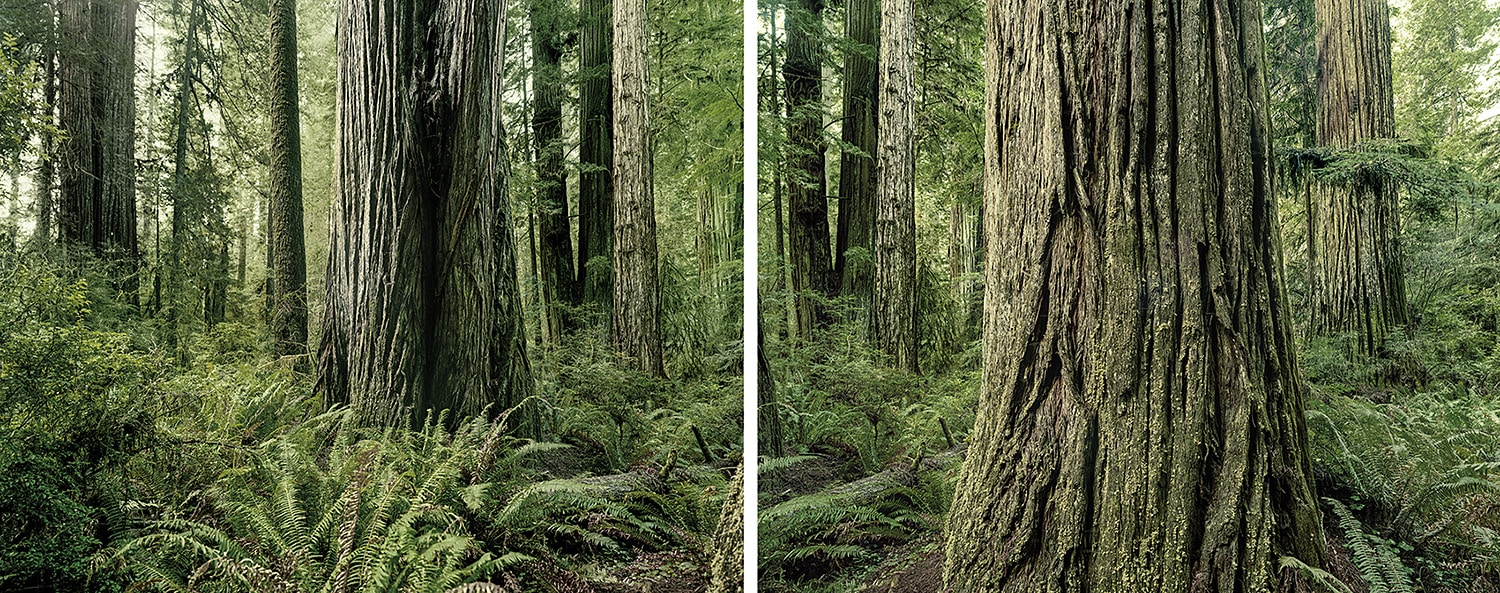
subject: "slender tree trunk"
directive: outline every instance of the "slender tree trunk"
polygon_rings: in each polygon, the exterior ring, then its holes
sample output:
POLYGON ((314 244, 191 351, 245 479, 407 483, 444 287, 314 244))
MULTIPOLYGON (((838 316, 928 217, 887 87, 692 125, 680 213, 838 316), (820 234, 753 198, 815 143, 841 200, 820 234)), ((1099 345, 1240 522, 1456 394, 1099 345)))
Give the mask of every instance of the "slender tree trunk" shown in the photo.
POLYGON ((168 349, 172 351, 179 364, 187 363, 187 351, 181 344, 180 335, 185 291, 182 270, 182 254, 188 208, 187 189, 187 162, 189 111, 193 103, 192 85, 198 64, 198 40, 197 36, 199 1, 192 0, 188 9, 186 31, 183 40, 182 60, 178 67, 178 86, 175 98, 174 115, 174 147, 171 201, 171 236, 168 246, 167 278, 164 293, 168 319, 166 328, 168 349))
POLYGON ((695 247, 698 272, 701 283, 705 286, 710 286, 715 284, 712 274, 715 269, 718 245, 715 221, 716 216, 715 203, 711 190, 707 188, 699 189, 695 205, 695 213, 697 217, 697 223, 695 227, 695 247))
POLYGON ((582 301, 608 309, 610 304, 613 226, 613 192, 611 172, 613 168, 612 58, 612 21, 610 0, 581 0, 579 120, 580 124, 580 156, 578 234, 578 276, 582 301))
POLYGON ((809 340, 814 327, 824 322, 823 307, 818 305, 818 298, 832 296, 835 289, 831 266, 825 167, 825 153, 822 135, 824 108, 821 89, 823 0, 798 0, 796 5, 788 8, 787 51, 784 72, 788 110, 788 143, 789 237, 788 244, 796 320, 793 335, 809 340))
POLYGON ((918 373, 917 334, 917 275, 914 188, 915 179, 914 102, 914 0, 881 0, 880 69, 878 174, 875 219, 875 243, 872 306, 872 335, 876 344, 894 367, 910 373, 918 373))
POLYGON ((647 85, 646 7, 644 0, 619 0, 613 8, 614 170, 613 292, 612 325, 614 346, 638 369, 656 376, 664 375, 661 331, 655 210, 652 183, 652 161, 649 142, 649 116, 647 85))
POLYGON ((759 446, 763 455, 771 457, 782 457, 785 453, 785 440, 783 427, 780 418, 775 389, 774 379, 765 347, 763 324, 757 324, 758 357, 757 361, 758 389, 757 397, 758 403, 759 446))
MULTIPOLYGON (((1352 332, 1358 337, 1358 350, 1367 355, 1379 354, 1390 327, 1407 322, 1397 196, 1395 185, 1378 178, 1347 185, 1320 185, 1314 189, 1308 253, 1318 256, 1310 265, 1313 275, 1312 329, 1321 336, 1352 332)), ((1317 131, 1319 144, 1333 148, 1348 148, 1367 141, 1395 137, 1388 0, 1317 0, 1319 70, 1317 131)))
POLYGON ((957 199, 950 209, 948 256, 950 293, 954 302, 965 315, 966 322, 962 336, 964 340, 974 339, 982 321, 983 283, 980 279, 983 269, 983 245, 982 208, 957 199))
POLYGON ((296 0, 270 0, 270 164, 270 196, 268 206, 268 236, 269 248, 268 273, 271 292, 270 330, 273 354, 277 356, 297 356, 307 353, 308 323, 300 134, 300 114, 298 94, 296 0))
POLYGON ((545 324, 543 335, 549 343, 558 343, 570 322, 565 318, 563 305, 578 304, 569 216, 562 132, 563 76, 561 65, 562 46, 560 5, 554 0, 532 0, 530 20, 533 60, 533 105, 532 119, 537 191, 540 271, 545 324))
POLYGON ((976 422, 948 520, 945 583, 953 593, 1090 591, 1235 592, 1308 590, 1296 570, 1278 565, 1286 555, 1321 568, 1323 547, 1303 413, 1303 385, 1294 358, 1277 231, 1259 1, 995 0, 988 7, 985 106, 986 301, 984 375, 976 422))
MULTIPOLYGON (((532 394, 533 386, 526 350, 508 199, 507 151, 499 118, 505 3, 494 0, 346 0, 340 8, 337 186, 331 233, 325 316, 320 347, 319 387, 329 403, 349 403, 364 424, 413 427, 430 411, 448 410, 457 417, 516 408, 532 394)), ((537 419, 527 406, 509 417, 522 436, 538 437, 537 419)))
POLYGON ((840 294, 856 296, 862 304, 870 299, 875 218, 877 132, 877 55, 879 49, 880 0, 847 0, 845 34, 851 46, 846 54, 844 68, 842 127, 842 142, 858 151, 845 148, 841 155, 836 247, 834 251, 834 272, 840 279, 840 294), (863 255, 851 262, 848 255, 851 249, 863 250, 863 255))
MULTIPOLYGON (((45 252, 49 250, 53 240, 53 224, 55 208, 54 200, 56 180, 55 162, 58 156, 53 135, 44 133, 41 137, 41 147, 42 155, 36 182, 37 197, 35 204, 36 225, 33 238, 34 251, 45 252)), ((44 57, 45 65, 44 98, 46 111, 42 121, 46 124, 55 126, 57 99, 57 47, 55 39, 47 48, 44 57)))

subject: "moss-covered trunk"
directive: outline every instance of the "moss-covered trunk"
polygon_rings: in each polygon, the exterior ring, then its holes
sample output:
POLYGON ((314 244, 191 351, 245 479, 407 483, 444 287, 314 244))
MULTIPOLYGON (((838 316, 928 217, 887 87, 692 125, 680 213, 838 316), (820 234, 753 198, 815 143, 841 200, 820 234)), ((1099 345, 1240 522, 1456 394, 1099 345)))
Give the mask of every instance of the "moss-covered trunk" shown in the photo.
POLYGON ((985 179, 986 276, 984 374, 979 412, 948 522, 945 579, 953 592, 1294 591, 1300 576, 1277 565, 1283 555, 1321 567, 1323 550, 1303 417, 1303 387, 1296 369, 1281 270, 1264 81, 1260 4, 1252 1, 991 0, 988 8, 985 179))
POLYGON ((834 274, 839 280, 839 294, 855 296, 861 304, 870 299, 875 212, 877 132, 877 66, 879 18, 879 0, 848 0, 845 16, 845 34, 848 45, 844 66, 841 138, 846 145, 841 152, 834 274), (849 256, 852 249, 862 250, 852 261, 849 256))
MULTIPOLYGON (((1406 323, 1403 265, 1400 249, 1398 199, 1393 183, 1377 178, 1346 185, 1315 185, 1309 204, 1309 261, 1313 331, 1323 336, 1349 332, 1358 337, 1358 350, 1366 354, 1378 353, 1391 326, 1406 323)), ((1386 0, 1317 0, 1318 48, 1317 140, 1323 147, 1349 148, 1368 141, 1395 137, 1389 8, 1386 0)))
MULTIPOLYGON (((301 156, 300 145, 300 110, 298 96, 296 7, 294 0, 270 0, 269 5, 270 27, 270 86, 269 149, 270 163, 268 213, 268 273, 271 292, 270 330, 273 353, 279 356, 306 354, 308 329, 306 258, 304 232, 301 156)), ((245 234, 241 233, 241 276, 243 282, 245 234)))

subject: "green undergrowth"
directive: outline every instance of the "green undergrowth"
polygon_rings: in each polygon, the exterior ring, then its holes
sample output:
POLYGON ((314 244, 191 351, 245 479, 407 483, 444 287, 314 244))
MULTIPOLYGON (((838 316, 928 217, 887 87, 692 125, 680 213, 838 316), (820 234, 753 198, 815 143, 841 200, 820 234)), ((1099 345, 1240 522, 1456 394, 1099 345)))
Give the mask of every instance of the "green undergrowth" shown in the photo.
POLYGON ((652 380, 627 371, 587 332, 533 358, 550 442, 516 439, 483 417, 460 419, 437 415, 418 430, 358 428, 348 409, 323 410, 311 377, 265 354, 257 323, 222 323, 194 334, 185 367, 160 354, 151 324, 133 317, 97 269, 0 257, 0 505, 0 532, 11 538, 0 550, 0 589, 76 591, 445 591, 466 583, 486 582, 524 591, 581 591, 598 582, 635 592, 665 579, 692 583, 706 573, 707 551, 725 495, 727 469, 739 463, 739 383, 702 376, 652 380))

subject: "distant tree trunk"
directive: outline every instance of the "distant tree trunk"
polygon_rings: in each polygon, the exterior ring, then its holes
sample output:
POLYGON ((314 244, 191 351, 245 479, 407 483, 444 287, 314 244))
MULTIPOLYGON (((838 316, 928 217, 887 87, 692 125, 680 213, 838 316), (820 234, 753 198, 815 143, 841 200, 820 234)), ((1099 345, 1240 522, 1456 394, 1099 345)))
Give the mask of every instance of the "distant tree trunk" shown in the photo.
POLYGON ((182 254, 188 209, 187 186, 187 162, 189 113, 193 103, 193 83, 198 65, 198 31, 200 2, 193 0, 188 8, 186 32, 183 38, 182 60, 178 67, 174 114, 174 130, 173 167, 171 197, 171 237, 168 244, 167 280, 163 296, 166 302, 167 318, 167 345, 179 364, 187 363, 187 351, 182 346, 180 336, 183 310, 186 305, 182 265, 182 254))
POLYGON ((613 303, 611 319, 615 347, 638 369, 656 376, 664 375, 660 311, 655 210, 652 183, 652 160, 649 138, 647 79, 646 9, 644 0, 621 0, 614 5, 613 19, 614 159, 613 303))
POLYGON ((860 152, 845 148, 841 155, 837 243, 834 253, 834 274, 840 278, 840 294, 856 296, 862 304, 870 299, 875 217, 877 130, 877 61, 880 0, 848 0, 845 21, 845 34, 852 47, 845 53, 842 122, 842 141, 860 152), (847 255, 850 249, 864 250, 863 258, 851 263, 847 255))
POLYGON ((835 287, 831 267, 823 131, 823 106, 821 88, 821 70, 823 59, 822 0, 800 0, 788 10, 787 52, 784 72, 788 110, 788 141, 789 239, 788 244, 796 320, 793 335, 809 340, 814 326, 823 324, 824 309, 816 304, 818 297, 832 296, 835 287))
POLYGON ((532 35, 533 81, 532 125, 536 162, 540 273, 544 312, 544 338, 551 343, 558 343, 570 322, 565 318, 563 305, 578 305, 566 185, 567 171, 565 167, 562 131, 563 81, 561 62, 563 46, 560 7, 556 0, 531 0, 530 26, 532 35))
POLYGON ((983 269, 983 224, 982 207, 956 200, 950 209, 948 257, 949 261, 949 280, 950 292, 955 303, 964 315, 965 325, 962 335, 964 340, 973 340, 982 323, 983 287, 981 276, 983 269))
POLYGON ((613 167, 612 100, 612 21, 610 0, 581 0, 579 119, 580 123, 580 155, 578 233, 578 277, 582 301, 608 309, 611 297, 611 266, 613 230, 613 201, 612 172, 613 167))
MULTIPOLYGON (((318 386, 329 403, 349 403, 365 425, 414 426, 430 411, 450 410, 456 417, 475 415, 492 405, 491 414, 520 405, 534 391, 523 329, 508 197, 507 151, 499 118, 505 3, 485 0, 345 0, 339 14, 338 160, 318 386)), ((537 417, 524 408, 509 417, 521 436, 538 437, 537 417)))
POLYGON ((728 485, 729 491, 723 503, 711 545, 710 578, 708 593, 740 593, 744 591, 744 529, 745 525, 744 506, 744 478, 745 464, 741 463, 734 477, 728 485))
POLYGON ((204 299, 203 317, 207 326, 211 330, 218 324, 226 321, 228 288, 229 282, 229 253, 227 243, 220 245, 217 256, 210 264, 210 277, 203 288, 204 299))
POLYGON ((270 197, 268 207, 269 275, 271 291, 270 330, 273 354, 277 356, 296 356, 307 353, 308 321, 306 283, 306 262, 304 233, 297 62, 296 0, 270 0, 270 119, 270 197))
MULTIPOLYGON (((1313 300, 1312 329, 1321 336, 1352 332, 1358 337, 1359 351, 1371 355, 1379 353, 1390 327, 1407 323, 1400 239, 1398 201, 1395 185, 1379 178, 1341 186, 1321 185, 1314 187, 1309 218, 1309 252, 1313 300)), ((1317 136, 1321 146, 1347 148, 1372 140, 1395 137, 1389 11, 1387 0, 1316 0, 1319 63, 1317 136)))
POLYGON ((695 206, 695 212, 697 220, 695 227, 695 247, 698 271, 700 280, 705 286, 714 284, 712 274, 716 264, 717 256, 717 239, 715 231, 715 220, 716 216, 715 207, 715 200, 711 190, 705 188, 698 190, 695 206))
POLYGON ((1286 555, 1321 568, 1323 545, 1303 414, 1303 387, 1295 361, 1277 232, 1259 2, 1174 0, 1150 5, 1128 0, 998 0, 989 4, 985 97, 986 308, 983 381, 976 422, 947 523, 945 584, 953 593, 1097 591, 1307 591, 1299 573, 1278 563, 1286 555))
MULTIPOLYGON (((35 204, 36 225, 33 237, 33 247, 36 252, 48 252, 53 240, 53 224, 55 208, 54 196, 56 181, 55 163, 58 156, 56 149, 54 138, 51 134, 41 134, 42 156, 35 185, 37 193, 35 204)), ((57 87, 57 47, 55 39, 45 50, 44 59, 45 64, 44 97, 46 111, 42 121, 49 125, 56 125, 57 87)))
POLYGON ((94 254, 116 263, 120 289, 133 304, 138 283, 135 277, 138 253, 135 223, 134 94, 135 0, 65 0, 59 3, 61 47, 58 76, 61 83, 61 128, 66 132, 62 151, 63 166, 59 207, 59 238, 63 243, 90 248, 94 254))
POLYGON ((763 324, 757 324, 758 355, 757 359, 758 391, 757 395, 758 403, 759 446, 762 454, 771 457, 779 457, 785 455, 785 442, 784 431, 780 419, 775 390, 774 378, 766 352, 763 324))
POLYGON ((914 0, 881 0, 879 133, 872 310, 872 338, 893 367, 914 374, 918 372, 917 337, 917 274, 914 189, 915 178, 914 103, 914 0))

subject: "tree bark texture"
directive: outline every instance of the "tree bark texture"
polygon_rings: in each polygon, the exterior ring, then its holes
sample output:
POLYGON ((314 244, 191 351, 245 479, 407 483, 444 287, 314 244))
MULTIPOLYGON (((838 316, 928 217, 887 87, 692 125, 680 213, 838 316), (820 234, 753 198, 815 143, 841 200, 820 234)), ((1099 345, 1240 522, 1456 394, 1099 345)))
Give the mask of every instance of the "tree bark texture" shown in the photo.
POLYGON ((567 174, 564 158, 564 141, 562 135, 563 78, 561 63, 563 49, 561 4, 555 0, 532 0, 530 18, 533 64, 533 85, 532 120, 537 186, 537 216, 540 268, 537 273, 541 284, 544 312, 543 338, 547 343, 558 343, 568 324, 563 305, 577 305, 577 295, 566 184, 567 174))
POLYGON ((128 266, 122 290, 132 295, 136 286, 134 271, 138 254, 135 205, 134 112, 134 64, 136 0, 66 0, 59 3, 61 48, 59 56, 60 122, 65 135, 61 152, 62 164, 58 209, 59 237, 64 243, 89 247, 95 254, 128 266))
MULTIPOLYGON (((1320 336, 1351 332, 1358 336, 1359 350, 1366 354, 1377 354, 1390 327, 1407 322, 1402 259, 1400 250, 1398 198, 1394 184, 1375 178, 1351 185, 1319 185, 1313 189, 1309 215, 1309 245, 1312 297, 1312 329, 1320 336)), ((1318 97, 1317 132, 1319 144, 1333 148, 1349 148, 1366 141, 1395 137, 1389 8, 1386 0, 1317 0, 1315 7, 1318 23, 1318 97)))
MULTIPOLYGON (((345 0, 339 9, 339 80, 337 100, 337 189, 331 234, 325 317, 321 342, 319 386, 329 403, 349 403, 366 425, 413 426, 429 411, 449 410, 458 417, 477 414, 493 404, 492 414, 521 405, 533 392, 522 321, 508 198, 508 161, 499 117, 505 5, 501 0, 345 0)), ((510 424, 523 436, 537 436, 536 420, 527 407, 512 414, 510 424)))
POLYGON ((664 375, 661 329, 656 230, 649 131, 646 9, 644 0, 620 0, 613 5, 614 174, 613 226, 612 333, 616 349, 637 369, 658 376, 664 375))
POLYGON ((877 89, 880 0, 848 0, 845 21, 845 33, 850 46, 845 55, 842 116, 842 140, 849 147, 856 148, 857 153, 846 147, 841 153, 836 245, 834 252, 834 275, 839 278, 839 294, 856 296, 862 304, 870 299, 875 217, 877 130, 877 89), (865 255, 851 262, 848 256, 851 249, 862 249, 865 255))
POLYGON ((711 545, 710 578, 708 593, 740 593, 744 591, 744 494, 744 465, 742 462, 729 486, 729 493, 723 504, 711 545))
POLYGON ((308 323, 300 134, 300 112, 298 96, 296 0, 269 0, 270 46, 269 59, 270 81, 269 153, 270 161, 268 219, 269 257, 268 272, 271 291, 270 329, 273 354, 280 356, 302 355, 307 352, 308 323))
POLYGON ((613 226, 613 200, 612 171, 613 167, 612 36, 611 0, 581 0, 579 119, 580 123, 580 155, 577 272, 582 301, 608 308, 611 297, 611 278, 613 226))
POLYGON ((788 252, 796 321, 793 334, 802 339, 810 338, 813 327, 822 323, 824 314, 818 299, 834 295, 834 282, 831 267, 823 130, 824 108, 821 89, 821 70, 823 59, 823 0, 800 0, 788 8, 787 51, 783 72, 785 78, 788 115, 787 183, 788 187, 788 252))
POLYGON ((914 107, 914 5, 912 0, 881 0, 879 128, 878 173, 875 220, 875 243, 872 306, 872 338, 893 367, 911 373, 918 373, 916 297, 917 275, 914 190, 915 176, 914 107))
POLYGON ((1322 567, 1323 547, 1303 414, 1303 387, 1295 361, 1282 273, 1264 77, 1260 2, 1249 1, 990 0, 987 16, 985 180, 986 280, 983 373, 979 410, 947 525, 945 581, 953 592, 1234 592, 1306 590, 1299 575, 1277 563, 1285 555, 1322 567))

